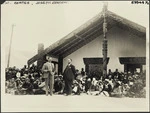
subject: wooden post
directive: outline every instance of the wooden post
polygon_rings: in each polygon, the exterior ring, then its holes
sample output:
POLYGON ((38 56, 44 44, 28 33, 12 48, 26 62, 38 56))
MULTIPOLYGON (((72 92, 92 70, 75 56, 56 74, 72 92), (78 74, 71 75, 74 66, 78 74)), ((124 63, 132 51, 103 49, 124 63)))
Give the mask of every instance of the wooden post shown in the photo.
POLYGON ((103 42, 103 77, 105 78, 107 74, 107 39, 104 39, 103 42))
POLYGON ((127 72, 127 64, 124 64, 124 72, 127 72))
POLYGON ((58 61, 58 74, 62 74, 63 72, 63 57, 61 56, 59 56, 58 61))
POLYGON ((107 4, 105 3, 103 7, 103 15, 104 19, 103 28, 103 38, 104 36, 103 43, 103 51, 102 49, 103 53, 103 78, 105 78, 107 74, 107 37, 106 39, 107 27, 106 19, 107 9, 107 4))
POLYGON ((141 63, 140 68, 140 73, 144 72, 143 71, 143 65, 141 63))

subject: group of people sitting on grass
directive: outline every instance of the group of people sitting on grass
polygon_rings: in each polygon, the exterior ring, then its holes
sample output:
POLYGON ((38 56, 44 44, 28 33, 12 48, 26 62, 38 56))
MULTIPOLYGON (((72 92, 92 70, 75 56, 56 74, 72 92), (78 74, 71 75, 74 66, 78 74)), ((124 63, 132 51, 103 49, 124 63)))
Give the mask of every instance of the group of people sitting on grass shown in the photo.
MULTIPOLYGON (((146 73, 144 72, 139 73, 135 71, 134 74, 130 72, 119 72, 117 68, 115 72, 111 72, 110 68, 106 76, 104 78, 103 76, 99 77, 87 75, 83 68, 82 69, 80 73, 77 69, 77 71, 76 76, 73 82, 72 89, 72 94, 75 95, 81 95, 83 94, 99 96, 98 95, 104 96, 115 97, 143 97, 147 96, 146 95, 146 90, 145 92, 146 82, 146 73)), ((34 65, 33 65, 29 68, 28 69, 26 65, 21 69, 17 69, 16 67, 8 68, 6 68, 6 82, 5 88, 6 93, 16 95, 34 95, 45 94, 45 80, 46 79, 42 78, 42 74, 40 70, 34 65)), ((65 92, 65 83, 63 77, 63 75, 55 73, 54 80, 54 88, 53 90, 54 94, 58 94, 63 95, 65 92)))

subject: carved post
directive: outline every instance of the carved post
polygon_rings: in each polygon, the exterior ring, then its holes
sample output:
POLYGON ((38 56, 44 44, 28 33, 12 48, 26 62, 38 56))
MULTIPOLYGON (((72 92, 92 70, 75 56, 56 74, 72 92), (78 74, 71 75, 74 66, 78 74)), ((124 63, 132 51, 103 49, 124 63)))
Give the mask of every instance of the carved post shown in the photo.
POLYGON ((106 39, 107 27, 106 18, 107 14, 106 16, 107 12, 107 3, 104 3, 103 10, 104 23, 103 24, 103 38, 104 36, 103 43, 103 78, 105 78, 107 74, 107 37, 106 39))

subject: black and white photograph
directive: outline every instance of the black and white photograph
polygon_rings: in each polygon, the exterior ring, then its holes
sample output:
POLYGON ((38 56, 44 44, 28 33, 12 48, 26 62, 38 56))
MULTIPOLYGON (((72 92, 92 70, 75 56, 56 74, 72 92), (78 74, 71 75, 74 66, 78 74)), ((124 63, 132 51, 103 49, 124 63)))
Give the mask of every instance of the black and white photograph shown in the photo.
POLYGON ((134 1, 5 1, 1 6, 1 111, 4 112, 119 112, 133 112, 149 111, 149 1, 138 1, 132 0, 134 1))

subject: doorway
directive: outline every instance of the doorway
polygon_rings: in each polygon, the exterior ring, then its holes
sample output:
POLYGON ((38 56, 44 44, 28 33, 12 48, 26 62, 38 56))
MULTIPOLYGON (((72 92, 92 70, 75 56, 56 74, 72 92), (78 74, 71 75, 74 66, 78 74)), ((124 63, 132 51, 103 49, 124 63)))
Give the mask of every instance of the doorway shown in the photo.
MULTIPOLYGON (((103 58, 83 58, 83 59, 85 66, 85 70, 88 76, 92 78, 93 77, 98 78, 96 79, 100 79, 103 74, 103 58)), ((107 58, 107 63, 108 65, 109 58, 107 58)))

